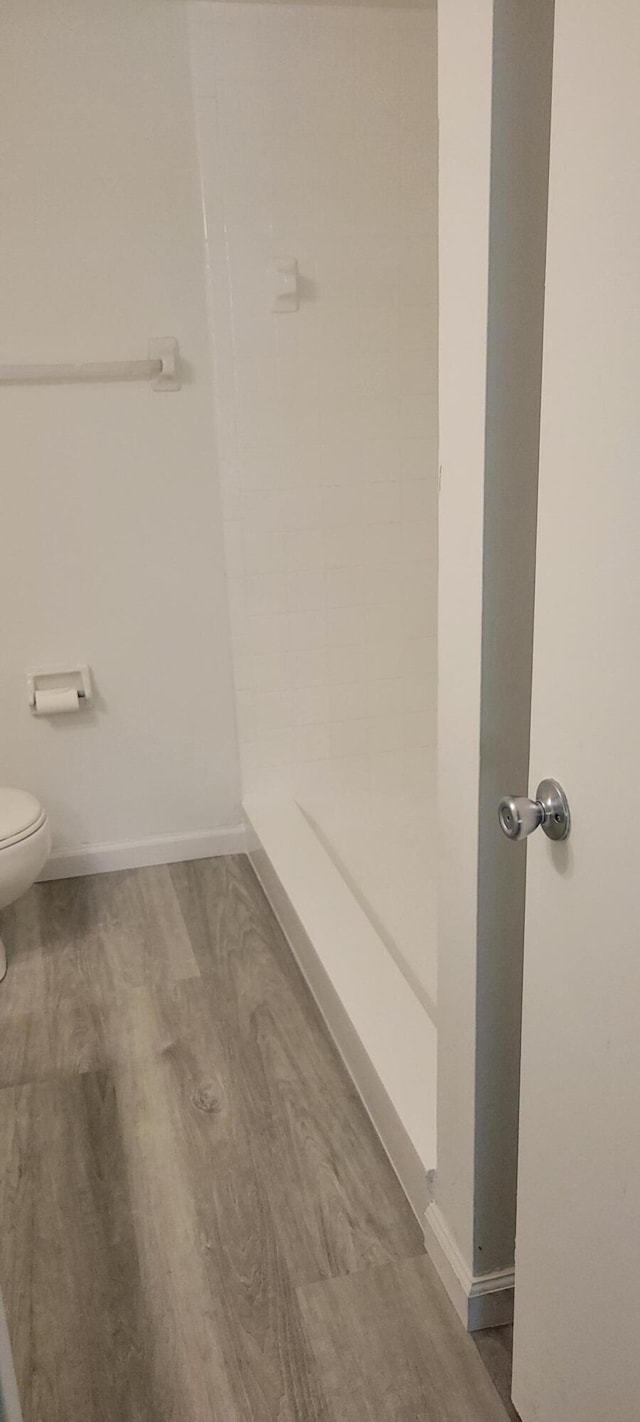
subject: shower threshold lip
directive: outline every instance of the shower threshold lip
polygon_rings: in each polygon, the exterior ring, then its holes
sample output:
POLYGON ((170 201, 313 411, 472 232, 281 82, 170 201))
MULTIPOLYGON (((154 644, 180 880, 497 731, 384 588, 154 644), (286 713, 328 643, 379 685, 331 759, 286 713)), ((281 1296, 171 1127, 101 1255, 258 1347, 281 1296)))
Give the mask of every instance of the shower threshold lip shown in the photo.
POLYGON ((251 861, 402 1186, 421 1224, 429 1199, 429 1179, 436 1166, 436 1092, 437 1030, 423 1004, 417 998, 384 942, 295 800, 284 795, 277 797, 248 797, 244 804, 251 861))

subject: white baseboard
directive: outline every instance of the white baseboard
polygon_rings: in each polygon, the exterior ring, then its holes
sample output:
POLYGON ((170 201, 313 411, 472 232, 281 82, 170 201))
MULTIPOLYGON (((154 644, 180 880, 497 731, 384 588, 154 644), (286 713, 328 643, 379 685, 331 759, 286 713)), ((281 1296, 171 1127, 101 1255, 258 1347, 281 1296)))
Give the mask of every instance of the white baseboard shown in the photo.
POLYGON ((467 1331, 471 1332, 512 1322, 515 1274, 514 1267, 477 1276, 471 1274, 438 1206, 432 1202, 428 1207, 424 1219, 425 1247, 467 1331))
POLYGON ((3 1300, 0 1294, 0 1417, 5 1422, 23 1422, 23 1420, 12 1351, 3 1300))
POLYGON ((428 1197, 427 1172, 435 1166, 436 1029, 297 804, 293 800, 279 803, 254 802, 244 805, 255 838, 248 854, 342 1058, 409 1201, 422 1225, 428 1197))
POLYGON ((199 859, 246 852, 249 841, 245 825, 230 827, 172 835, 157 836, 142 840, 90 845, 54 852, 40 875, 40 881, 199 859))

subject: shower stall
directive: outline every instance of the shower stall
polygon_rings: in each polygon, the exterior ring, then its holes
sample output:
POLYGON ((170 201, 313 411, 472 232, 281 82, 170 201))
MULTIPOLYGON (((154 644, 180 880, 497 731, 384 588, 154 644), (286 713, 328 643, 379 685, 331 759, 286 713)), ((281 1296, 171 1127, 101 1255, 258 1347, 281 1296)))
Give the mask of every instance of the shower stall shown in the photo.
POLYGON ((426 1177, 435 1165, 436 982, 434 799, 435 794, 438 447, 437 434, 437 173, 436 10, 430 6, 215 3, 199 0, 189 11, 215 385, 216 432, 225 525, 227 575, 245 811, 252 837, 252 858, 405 1188, 419 1214, 426 1203, 426 1177))

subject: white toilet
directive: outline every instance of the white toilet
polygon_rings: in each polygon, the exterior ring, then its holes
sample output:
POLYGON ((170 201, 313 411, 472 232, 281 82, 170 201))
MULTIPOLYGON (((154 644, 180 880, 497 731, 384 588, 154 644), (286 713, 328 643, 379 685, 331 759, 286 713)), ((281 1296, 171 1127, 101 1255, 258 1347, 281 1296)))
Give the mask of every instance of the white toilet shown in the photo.
MULTIPOLYGON (((11 788, 0 788, 0 910, 6 907, 26 891, 38 876, 49 856, 51 845, 51 832, 46 812, 34 796, 22 790, 11 788)), ((0 981, 5 976, 7 969, 6 949, 0 937, 0 981)))

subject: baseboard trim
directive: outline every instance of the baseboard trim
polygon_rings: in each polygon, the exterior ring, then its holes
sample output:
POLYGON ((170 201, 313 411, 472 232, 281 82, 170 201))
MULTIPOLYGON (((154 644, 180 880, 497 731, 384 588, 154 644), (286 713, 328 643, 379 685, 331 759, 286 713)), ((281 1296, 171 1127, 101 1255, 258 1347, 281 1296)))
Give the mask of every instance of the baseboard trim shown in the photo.
POLYGON ((473 1332, 511 1322, 513 1317, 513 1308, 515 1273, 513 1267, 477 1276, 471 1274, 438 1206, 433 1202, 428 1206, 424 1219, 425 1247, 467 1331, 473 1332))
POLYGON ((23 1422, 23 1419, 12 1351, 3 1301, 0 1295, 0 1417, 6 1422, 23 1422))
POLYGON ((436 1029, 303 814, 294 802, 253 802, 244 806, 254 837, 249 857, 375 1129, 420 1224, 428 1201, 427 1172, 435 1166, 436 1029), (387 1048, 390 1034, 398 1046, 392 1054, 387 1048))
POLYGON ((247 852, 248 837, 245 825, 229 827, 172 835, 155 836, 142 840, 87 845, 72 849, 57 851, 52 854, 40 877, 40 881, 192 860, 247 852))

